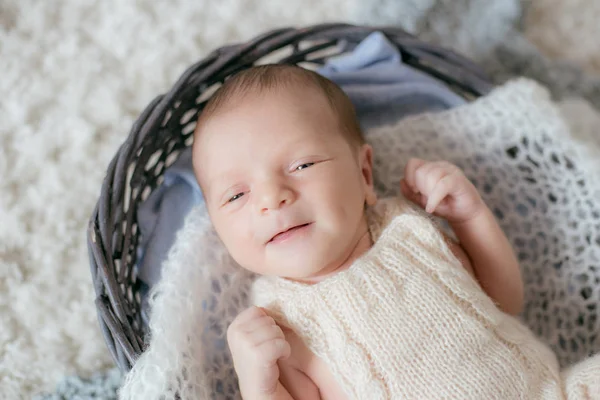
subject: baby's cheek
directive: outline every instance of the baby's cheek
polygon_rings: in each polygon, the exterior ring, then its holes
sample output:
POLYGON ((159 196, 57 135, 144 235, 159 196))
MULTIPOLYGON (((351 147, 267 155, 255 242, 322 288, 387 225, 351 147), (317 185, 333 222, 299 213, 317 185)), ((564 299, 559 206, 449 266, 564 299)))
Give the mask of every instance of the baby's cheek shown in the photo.
POLYGON ((264 257, 260 254, 258 254, 257 250, 249 246, 247 242, 241 242, 237 243, 228 250, 232 256, 237 263, 244 268, 253 272, 260 273, 264 273, 263 269, 264 269, 262 261, 264 257))

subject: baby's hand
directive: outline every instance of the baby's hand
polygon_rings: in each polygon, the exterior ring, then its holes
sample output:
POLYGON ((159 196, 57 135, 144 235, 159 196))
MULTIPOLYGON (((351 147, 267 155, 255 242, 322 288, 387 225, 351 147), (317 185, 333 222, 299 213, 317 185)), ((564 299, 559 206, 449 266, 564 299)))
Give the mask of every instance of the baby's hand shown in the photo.
POLYGON ((282 330, 268 314, 260 307, 250 307, 238 315, 229 327, 227 333, 228 344, 231 351, 235 370, 238 376, 239 384, 242 397, 246 399, 255 398, 263 398, 276 392, 279 381, 279 368, 277 364, 277 360, 289 358, 291 351, 290 345, 286 340, 282 330))
POLYGON ((405 165, 404 178, 401 182, 401 189, 404 196, 429 212, 446 219, 450 222, 460 223, 471 219, 484 209, 485 205, 474 185, 468 180, 459 168, 454 165, 444 161, 431 162, 414 158, 405 165))

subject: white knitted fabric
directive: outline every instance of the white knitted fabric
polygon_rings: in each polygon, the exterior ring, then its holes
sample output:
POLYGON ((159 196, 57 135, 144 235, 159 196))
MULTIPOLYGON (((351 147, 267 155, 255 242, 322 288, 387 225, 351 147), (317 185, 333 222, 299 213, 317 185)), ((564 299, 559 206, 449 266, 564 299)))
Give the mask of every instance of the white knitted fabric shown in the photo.
MULTIPOLYGON (((598 318, 600 303, 600 208, 597 201, 600 195, 600 164, 594 154, 600 147, 600 137, 590 135, 583 120, 574 135, 563 119, 561 112, 551 101, 546 90, 532 81, 516 79, 470 105, 439 114, 417 116, 392 127, 382 128, 371 133, 368 137, 375 150, 375 178, 379 192, 387 196, 396 193, 405 163, 411 157, 448 160, 460 166, 475 185, 496 216, 518 255, 526 287, 523 320, 558 353, 560 363, 564 366, 600 350, 600 322, 598 318)), ((563 103, 563 111, 568 112, 573 104, 563 103)))
MULTIPOLYGON (((450 251, 441 232, 428 217, 410 207, 405 199, 394 197, 381 200, 367 212, 374 245, 348 269, 312 286, 276 277, 260 277, 253 283, 252 303, 270 310, 276 321, 294 330, 312 352, 323 360, 349 399, 511 399, 564 399, 564 386, 555 355, 516 319, 500 311, 450 251)), ((600 394, 600 375, 592 376, 589 371, 600 374, 600 355, 583 372, 588 383, 578 376, 579 390, 600 394)), ((585 398, 567 391, 566 399, 585 398)))
MULTIPOLYGON (((526 306, 523 318, 527 325, 555 350, 562 365, 566 365, 600 349, 599 326, 597 305, 600 301, 600 211, 595 200, 600 197, 599 162, 591 156, 600 146, 590 135, 584 147, 572 136, 557 107, 550 101, 547 91, 532 81, 518 80, 506 84, 473 103, 444 112, 410 117, 393 126, 376 129, 367 133, 367 140, 374 146, 375 156, 374 172, 379 196, 386 197, 396 194, 405 162, 411 157, 448 160, 460 166, 473 181, 495 213, 519 256, 526 286, 526 306)), ((150 345, 131 371, 121 392, 121 399, 174 399, 174 392, 179 391, 185 399, 238 398, 236 383, 224 337, 226 328, 236 314, 248 305, 248 290, 253 276, 235 265, 212 229, 203 207, 198 207, 190 214, 163 268, 163 280, 157 285, 152 305, 150 345)))
POLYGON ((228 254, 214 230, 203 208, 198 206, 190 213, 171 250, 162 270, 162 279, 153 292, 150 302, 152 310, 150 321, 151 334, 149 347, 138 360, 129 374, 119 394, 120 398, 147 400, 154 399, 175 400, 178 392, 182 399, 227 399, 238 398, 239 394, 229 353, 225 340, 226 329, 233 319, 248 303, 248 285, 251 281, 252 275, 239 267, 228 254))

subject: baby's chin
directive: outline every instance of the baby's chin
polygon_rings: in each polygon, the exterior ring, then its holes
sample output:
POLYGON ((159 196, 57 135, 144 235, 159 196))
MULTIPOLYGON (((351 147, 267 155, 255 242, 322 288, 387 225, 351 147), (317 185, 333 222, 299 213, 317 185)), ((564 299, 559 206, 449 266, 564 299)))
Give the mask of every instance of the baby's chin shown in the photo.
POLYGON ((369 248, 369 244, 361 245, 362 241, 355 239, 356 235, 350 235, 338 232, 334 234, 328 234, 318 231, 312 232, 308 231, 285 242, 270 244, 266 246, 262 255, 262 262, 258 263, 256 272, 271 275, 299 281, 313 281, 317 282, 344 270, 348 268, 352 262, 369 248))
MULTIPOLYGON (((290 280, 305 283, 316 283, 328 278, 348 268, 348 265, 341 263, 328 264, 323 262, 319 263, 299 262, 290 263, 289 259, 284 262, 277 264, 277 267, 272 268, 273 272, 272 275, 273 275, 290 280)), ((301 261, 299 258, 293 261, 301 261)))
MULTIPOLYGON (((323 272, 326 267, 325 265, 317 265, 306 263, 307 262, 290 263, 288 258, 287 262, 278 263, 271 268, 272 274, 273 275, 292 280, 303 281, 307 281, 312 280, 316 277, 323 275, 323 272)), ((298 262, 302 260, 294 260, 298 262)))
POLYGON ((242 268, 258 275, 273 276, 299 281, 306 281, 310 280, 314 277, 320 276, 327 267, 324 262, 315 263, 313 259, 303 257, 302 253, 292 257, 275 257, 263 258, 261 261, 255 260, 249 264, 246 259, 238 263, 242 268))
POLYGON ((361 254, 357 254, 356 248, 349 246, 344 246, 344 249, 337 252, 332 250, 336 246, 332 246, 327 249, 320 249, 316 248, 311 251, 307 251, 297 252, 293 254, 283 254, 275 256, 271 254, 263 265, 269 270, 269 274, 292 280, 309 283, 311 282, 315 283, 321 281, 347 269, 352 265, 361 254))

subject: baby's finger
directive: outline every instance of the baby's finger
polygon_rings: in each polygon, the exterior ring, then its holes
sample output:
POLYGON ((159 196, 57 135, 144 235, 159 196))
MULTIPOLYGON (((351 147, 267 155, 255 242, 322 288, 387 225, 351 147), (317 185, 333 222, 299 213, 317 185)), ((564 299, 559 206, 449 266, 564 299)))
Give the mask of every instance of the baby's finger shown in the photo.
POLYGON ((415 158, 411 158, 407 163, 404 170, 404 178, 409 187, 414 191, 417 191, 416 187, 415 178, 415 172, 418 168, 427 163, 427 161, 421 159, 415 158))
POLYGON ((405 197, 409 198, 414 195, 414 193, 406 181, 406 179, 401 179, 400 182, 400 188, 402 193, 405 197))
POLYGON ((251 345, 255 346, 259 346, 263 343, 267 341, 271 341, 277 339, 285 339, 285 335, 280 327, 276 325, 270 325, 266 326, 263 326, 251 332, 246 332, 247 339, 251 345))
POLYGON ((433 189, 436 185, 438 181, 442 179, 444 176, 448 175, 448 171, 437 163, 432 162, 424 165, 417 169, 415 173, 415 178, 416 184, 418 191, 424 194, 429 197, 433 189))
POLYGON ((236 326, 243 325, 249 321, 267 315, 267 313, 262 308, 255 306, 251 306, 240 313, 234 320, 231 325, 236 326))
POLYGON ((450 192, 453 182, 457 176, 454 175, 446 175, 437 182, 428 197, 427 202, 425 206, 425 211, 429 213, 433 213, 438 206, 450 192))
POLYGON ((402 193, 407 199, 420 206, 423 207, 425 206, 426 198, 425 196, 419 193, 412 191, 412 190, 408 185, 404 179, 400 182, 401 191, 402 193))
POLYGON ((245 332, 250 332, 260 328, 260 327, 267 326, 277 325, 275 321, 272 317, 268 316, 262 316, 251 320, 241 325, 239 329, 245 332))
POLYGON ((288 358, 291 354, 291 348, 289 344, 286 340, 281 338, 277 338, 277 339, 266 341, 259 345, 256 349, 257 354, 261 359, 266 361, 265 367, 271 366, 281 359, 283 360, 288 358))

